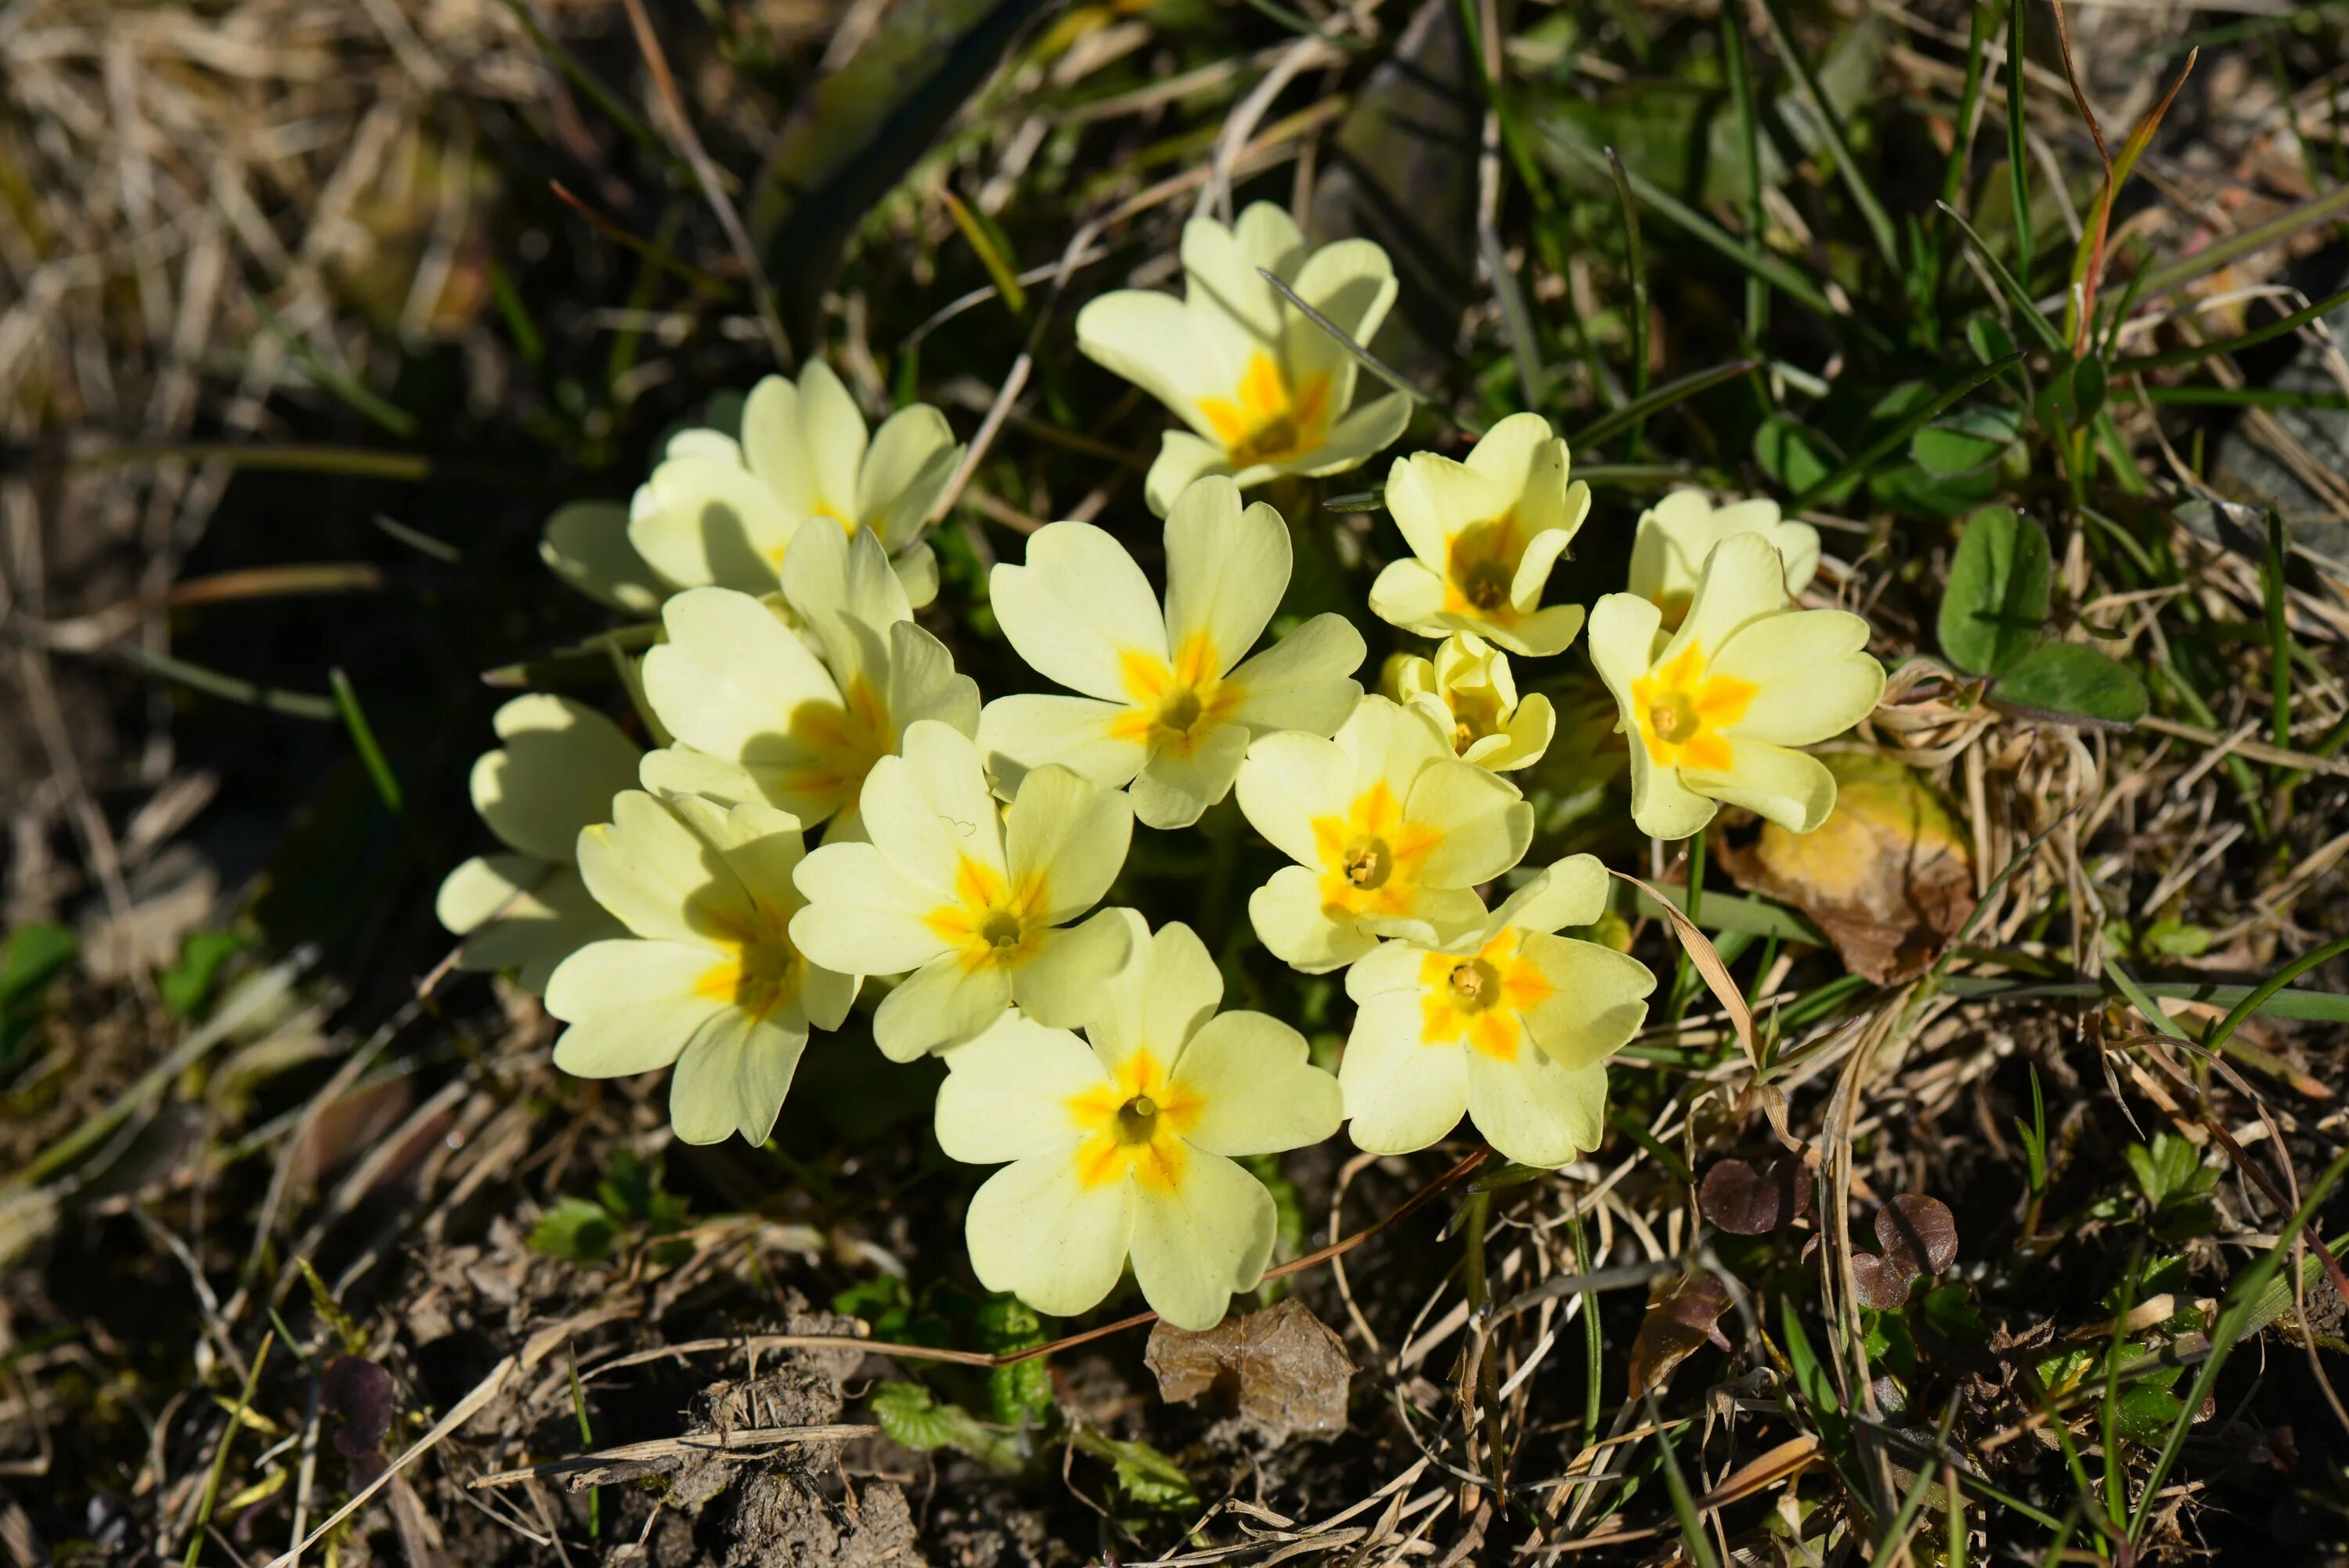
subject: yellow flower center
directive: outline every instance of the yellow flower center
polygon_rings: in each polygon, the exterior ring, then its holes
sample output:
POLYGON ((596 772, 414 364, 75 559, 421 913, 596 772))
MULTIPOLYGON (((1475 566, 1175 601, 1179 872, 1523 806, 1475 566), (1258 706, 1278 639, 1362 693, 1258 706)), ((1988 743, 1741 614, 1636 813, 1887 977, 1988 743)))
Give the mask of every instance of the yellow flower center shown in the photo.
POLYGON ((1292 389, 1281 367, 1261 348, 1253 353, 1232 397, 1200 398, 1197 408, 1226 448, 1228 460, 1235 470, 1292 459, 1319 449, 1324 442, 1330 419, 1330 377, 1326 373, 1310 377, 1292 389))
POLYGON ((1730 770, 1733 758, 1732 743, 1723 731, 1742 717, 1759 691, 1753 683, 1727 675, 1708 675, 1702 647, 1693 642, 1670 662, 1632 681, 1632 707, 1640 739, 1652 763, 1661 768, 1689 768, 1715 772, 1730 770))
POLYGON ((1019 966, 1036 954, 1044 929, 1045 889, 1041 877, 1030 877, 1022 886, 1012 887, 999 872, 966 854, 958 863, 954 901, 934 908, 924 923, 955 950, 956 958, 966 972, 1019 966))
POLYGON ((756 903, 749 921, 731 915, 716 917, 712 935, 723 956, 698 976, 693 988, 697 995, 731 1006, 761 1021, 796 994, 802 960, 787 935, 787 916, 763 903, 756 903))
POLYGON ((1501 1061, 1515 1061, 1524 1043, 1524 1016, 1552 995, 1553 988, 1532 960, 1520 952, 1520 933, 1514 926, 1501 931, 1472 958, 1429 953, 1421 960, 1422 1044, 1432 1047, 1465 1047, 1501 1061))
POLYGON ((1447 547, 1446 608, 1452 614, 1472 615, 1499 624, 1510 624, 1521 617, 1510 596, 1525 544, 1513 510, 1498 518, 1476 523, 1452 536, 1447 547))
POLYGON ((1187 1164, 1188 1146, 1183 1136, 1198 1121, 1206 1102, 1185 1085, 1172 1080, 1149 1047, 1143 1047, 1118 1068, 1112 1078, 1070 1098, 1064 1104, 1072 1122, 1082 1135, 1074 1155, 1080 1183, 1090 1189, 1130 1176, 1158 1191, 1172 1191, 1179 1185, 1187 1164))
POLYGON ((1310 823, 1320 859, 1319 890, 1325 913, 1334 918, 1364 914, 1408 916, 1415 906, 1422 866, 1444 838, 1440 830, 1408 820, 1389 787, 1381 780, 1358 797, 1344 812, 1313 819, 1310 823))
POLYGON ((1231 718, 1245 696, 1243 686, 1222 676, 1219 649, 1206 633, 1197 633, 1185 639, 1170 662, 1138 650, 1126 649, 1120 654, 1120 676, 1133 706, 1111 725, 1112 736, 1142 742, 1153 748, 1188 758, 1216 728, 1231 718))

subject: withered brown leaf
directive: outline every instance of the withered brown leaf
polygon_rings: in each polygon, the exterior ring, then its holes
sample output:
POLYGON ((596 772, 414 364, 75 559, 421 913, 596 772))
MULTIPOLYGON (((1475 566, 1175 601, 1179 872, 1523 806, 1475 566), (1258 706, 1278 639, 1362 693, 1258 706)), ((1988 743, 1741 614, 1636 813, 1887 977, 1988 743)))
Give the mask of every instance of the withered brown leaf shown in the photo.
POLYGON ((1741 1235, 1762 1235, 1784 1226, 1806 1211, 1812 1199, 1813 1181, 1803 1161, 1791 1156, 1774 1157, 1755 1165, 1734 1156, 1721 1160, 1707 1170, 1699 1186, 1698 1200, 1704 1217, 1723 1231, 1741 1235))
POLYGON ((1699 1269, 1684 1275, 1651 1300, 1631 1347, 1629 1374, 1630 1393, 1635 1398, 1655 1387, 1696 1348, 1709 1341, 1726 1350, 1730 1346, 1716 1326, 1733 1304, 1726 1289, 1712 1274, 1699 1269))
POLYGON ((1920 773, 1895 760, 1868 754, 1836 754, 1822 758, 1837 779, 1837 805, 1815 833, 1798 836, 1768 823, 1751 842, 1734 843, 1716 833, 1716 856, 1741 887, 1795 905, 1826 934, 1851 970, 1878 984, 1899 984, 1930 968, 1972 911, 1975 901, 1970 841, 1940 795, 1920 773))
POLYGON ((1296 1434, 1332 1434, 1345 1429, 1349 1384, 1354 1368, 1340 1337, 1294 1297, 1199 1332, 1185 1331, 1162 1322, 1153 1327, 1144 1361, 1158 1380, 1163 1398, 1187 1403, 1207 1395, 1236 1407, 1241 1415, 1276 1441, 1296 1434))

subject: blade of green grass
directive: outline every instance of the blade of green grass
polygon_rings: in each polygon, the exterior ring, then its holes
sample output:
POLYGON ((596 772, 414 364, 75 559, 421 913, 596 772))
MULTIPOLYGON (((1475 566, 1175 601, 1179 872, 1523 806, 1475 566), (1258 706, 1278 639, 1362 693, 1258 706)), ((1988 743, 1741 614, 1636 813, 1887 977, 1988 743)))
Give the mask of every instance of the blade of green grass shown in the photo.
MULTIPOLYGON (((2292 1249, 2300 1243, 2301 1233, 2349 1169, 2349 1153, 2336 1158, 2310 1189, 2298 1212, 2276 1233, 2280 1239, 2254 1265, 2230 1284, 2227 1302, 2209 1336, 2209 1352, 2172 1423, 2129 1517, 2127 1539, 2133 1547, 2140 1542, 2154 1512, 2154 1506, 2181 1450, 2187 1431, 2209 1395, 2233 1348, 2249 1333, 2257 1333, 2249 1321, 2268 1284, 2292 1249)), ((2348 940, 2312 955, 2316 961, 2349 948, 2348 940)), ((2292 974, 2291 965, 2277 979, 2279 985, 2292 974)), ((2233 1013, 2222 1028, 2240 1020, 2233 1013)))
POLYGON ((2116 376, 2196 363, 2206 358, 2235 353, 2295 331, 2349 303, 2349 289, 2344 289, 2272 323, 2233 336, 2152 354, 2117 358, 2111 365, 2112 373, 2116 376))
POLYGON ((1915 433, 1970 395, 2021 362, 2024 356, 2020 351, 1976 370, 1934 397, 1863 450, 1803 490, 1792 503, 1797 511, 1849 480, 1868 474, 1878 461, 1896 450, 1903 449, 1915 433))
POLYGON ((2349 395, 2271 387, 2230 387, 2198 385, 2178 387, 2149 387, 2144 389, 2148 400, 2158 405, 2243 407, 2298 407, 2336 410, 2349 408, 2349 395))
POLYGON ((1722 365, 1674 380, 1602 417, 1568 438, 1569 449, 1578 449, 1602 442, 1621 429, 1716 386, 1747 374, 1763 363, 1758 359, 1744 359, 1722 365))
POLYGON ((1939 208, 1956 223, 1992 275, 2014 314, 2028 323, 2045 346, 2061 351, 2064 346, 2061 333, 2044 318, 2021 282, 2002 263, 1984 240, 1957 211, 1947 202, 1940 202, 1939 208))
POLYGON ((138 643, 126 641, 107 646, 103 654, 212 696, 276 713, 316 721, 335 722, 340 713, 332 696, 323 696, 266 686, 240 677, 226 675, 171 655, 157 653, 138 643))
POLYGON ((1659 1445, 1664 1476, 1673 1511, 1692 1562, 1699 1568, 1719 1568, 1719 1563, 1695 1506, 1694 1498, 1678 1464, 1666 1427, 1651 1391, 1645 1396, 1646 1409, 1659 1445))
POLYGON ((374 423, 402 439, 414 437, 418 427, 414 417, 363 387, 344 366, 328 362, 297 334, 256 294, 250 296, 251 303, 269 334, 277 339, 316 384, 374 423))
POLYGON ((401 787, 377 739, 355 690, 342 668, 330 668, 329 679, 336 708, 350 735, 360 759, 380 799, 395 816, 404 815, 404 801, 401 787))
MULTIPOLYGON (((2027 43, 2027 0, 2011 0, 2007 37, 2006 79, 2008 173, 2016 245, 2014 276, 2026 281, 2033 275, 2035 260, 2028 173, 2030 164, 2026 135, 2027 83, 2024 70, 2027 43)), ((1977 246, 1988 259, 1990 251, 1975 237, 1977 246)))
MULTIPOLYGON (((1622 162, 1611 146, 1604 150, 1617 194, 1626 248, 1626 263, 1630 295, 1628 315, 1630 366, 1630 398, 1624 410, 1637 410, 1647 393, 1650 371, 1649 325, 1650 304, 1645 256, 1637 208, 1622 162)), ((1627 426, 1630 454, 1636 457, 1642 443, 1644 414, 1630 413, 1627 426)))
POLYGON ((1762 0, 1780 55, 1799 83, 1834 156, 1837 170, 1855 205, 1858 208, 1888 267, 1897 274, 1901 268, 1897 234, 1889 214, 1868 181, 1854 154, 1840 119, 1795 39, 1782 0, 1762 0))
MULTIPOLYGON (((1641 203, 1659 216, 1796 301, 1821 314, 1846 322, 1876 342, 1887 341, 1874 328, 1837 309, 1821 288, 1784 259, 1764 249, 1750 247, 1633 170, 1626 169, 1626 179, 1641 203)), ((1611 179, 1606 160, 1597 153, 1548 131, 1549 141, 1563 154, 1611 179)))
POLYGON ((1516 368, 1525 408, 1538 410, 1547 381, 1532 317, 1499 240, 1490 225, 1480 222, 1477 235, 1480 254, 1493 284, 1496 302, 1516 368))
POLYGON ((213 1456, 197 1515, 191 1526, 181 1568, 195 1568, 224 1476, 228 1454, 237 1433, 243 1426, 264 1367, 275 1338, 275 1329, 265 1330, 248 1371, 237 1401, 213 1456))
POLYGON ((2147 301, 2161 298, 2185 284, 2261 250, 2288 240, 2310 229, 2333 222, 2349 215, 2349 186, 2343 186, 2316 196, 2271 220, 2220 241, 2198 252, 2148 271, 2144 295, 2147 301))
MULTIPOLYGON (((1761 158, 1758 121, 1743 27, 1737 7, 1723 6, 1720 19, 1725 72, 1737 127, 1744 185, 1741 194, 1741 214, 1748 253, 1758 253, 1765 229, 1763 191, 1764 180, 1761 158)), ((1749 270, 1744 280, 1746 346, 1757 351, 1767 329, 1769 294, 1764 280, 1749 270)))

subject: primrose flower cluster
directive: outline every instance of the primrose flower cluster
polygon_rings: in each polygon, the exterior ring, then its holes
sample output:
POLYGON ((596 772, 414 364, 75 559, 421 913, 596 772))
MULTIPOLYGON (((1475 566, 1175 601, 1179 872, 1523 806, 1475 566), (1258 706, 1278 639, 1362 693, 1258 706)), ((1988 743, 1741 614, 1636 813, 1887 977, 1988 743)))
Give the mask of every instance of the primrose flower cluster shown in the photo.
POLYGON ((1048 523, 988 583, 994 623, 1041 688, 988 700, 916 614, 939 595, 938 562, 925 540, 966 455, 936 408, 905 407, 870 432, 854 397, 819 362, 676 434, 629 505, 574 504, 549 521, 542 553, 560 577, 643 626, 604 639, 649 745, 581 701, 537 693, 507 703, 471 779, 475 807, 504 849, 458 866, 439 898, 463 967, 510 971, 563 1025, 554 1061, 583 1078, 669 1071, 669 1119, 688 1142, 769 1139, 812 1036, 859 1024, 891 1062, 943 1057, 934 1128, 949 1158, 995 1170, 969 1202, 966 1237, 978 1279, 1056 1315, 1088 1310, 1131 1275, 1152 1307, 1179 1327, 1208 1327, 1264 1275, 1277 1231, 1273 1197, 1242 1161, 1348 1134, 1364 1151, 1403 1154, 1447 1139, 1463 1118, 1508 1159, 1554 1168, 1599 1145, 1609 1057, 1642 1026, 1655 977, 1626 953, 1575 934, 1606 914, 1609 874, 1589 853, 1530 865, 1536 813, 1519 786, 1558 728, 1550 695, 1519 681, 1588 630, 1590 662, 1619 707, 1636 827, 1666 840, 1701 833, 1724 803, 1808 832, 1833 807, 1833 776, 1805 750, 1868 713, 1885 680, 1857 615, 1795 606, 1819 562, 1818 535, 1767 502, 1672 493, 1637 521, 1629 587, 1589 608, 1551 599, 1552 578, 1592 508, 1563 442, 1533 413, 1501 419, 1460 459, 1420 450, 1391 463, 1382 496, 1406 549, 1366 587, 1371 617, 1433 645, 1396 649, 1365 694, 1366 622, 1330 612, 1285 624, 1295 520, 1244 491, 1357 468, 1402 436, 1411 409, 1401 395, 1363 396, 1354 351, 1264 281, 1269 272, 1354 343, 1371 339, 1396 295, 1389 258, 1361 240, 1312 250, 1278 209, 1185 229, 1184 297, 1129 290, 1093 300, 1075 322, 1080 349, 1165 403, 1176 418, 1144 486, 1164 550, 1157 581, 1115 531, 1079 521, 1048 523), (1333 1074, 1288 1021, 1226 1003, 1225 972, 1193 929, 1116 903, 1135 829, 1189 830, 1228 798, 1278 864, 1246 900, 1256 940, 1301 974, 1342 972, 1353 1021, 1333 1074))

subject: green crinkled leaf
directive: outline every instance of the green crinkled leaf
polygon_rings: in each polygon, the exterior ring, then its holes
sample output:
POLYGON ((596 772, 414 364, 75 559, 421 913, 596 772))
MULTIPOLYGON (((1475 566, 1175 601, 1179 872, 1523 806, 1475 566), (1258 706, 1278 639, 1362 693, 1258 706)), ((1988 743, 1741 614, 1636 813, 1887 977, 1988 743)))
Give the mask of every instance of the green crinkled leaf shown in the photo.
POLYGON ((1024 1457, 1020 1443, 1010 1435, 991 1429, 957 1405, 936 1403, 928 1387, 907 1380, 877 1384, 869 1397, 869 1406, 885 1436, 904 1446, 924 1451, 950 1447, 1007 1473, 1019 1468, 1024 1457))
POLYGON ((46 922, 25 924, 9 933, 5 950, 0 950, 0 1064, 11 1060, 41 1017, 43 995, 47 985, 71 964, 78 953, 78 943, 72 930, 46 922))
POLYGON ((2051 575, 2050 552, 2045 534, 2037 522, 2004 507, 1986 507, 1972 514, 1961 535, 1940 612, 1939 636, 1942 650, 1954 665, 1973 674, 1998 676, 2018 665, 2037 644, 2046 622, 2051 575))
POLYGON ((1199 1501, 1185 1471, 1169 1458, 1145 1442, 1112 1440, 1106 1445, 1111 1453, 1116 1484, 1128 1499, 1142 1506, 1168 1508, 1193 1506, 1199 1501))
POLYGON ((2095 650, 2078 644, 2047 643, 2033 649, 2002 675, 1989 694, 1993 702, 2054 718, 2128 727, 2143 717, 2149 702, 2145 688, 2135 673, 2095 650))
MULTIPOLYGON (((988 1378, 990 1414, 996 1422, 1011 1428, 1042 1420, 1053 1408, 1055 1400, 1047 1357, 1039 1357, 989 1369, 988 1378)), ((1029 1348, 1048 1342, 1040 1316, 1011 1295, 999 1295, 980 1305, 974 1320, 978 1346, 993 1354, 1029 1348)))
POLYGON ((1992 466, 2020 437, 2021 418, 2016 409, 1987 407, 1956 413, 1920 428, 1910 440, 1910 455, 1920 468, 1936 478, 1951 478, 1973 474, 1992 466))
POLYGON ((192 933, 183 943, 177 963, 157 976, 158 994, 174 1016, 183 1019, 194 1017, 211 995, 222 968, 228 959, 252 945, 249 938, 233 931, 214 930, 192 933))
POLYGON ((2140 1382, 2125 1390, 2115 1404, 2116 1429, 2126 1441, 2157 1446, 2164 1441, 2184 1407, 2178 1396, 2149 1382, 2140 1382))

